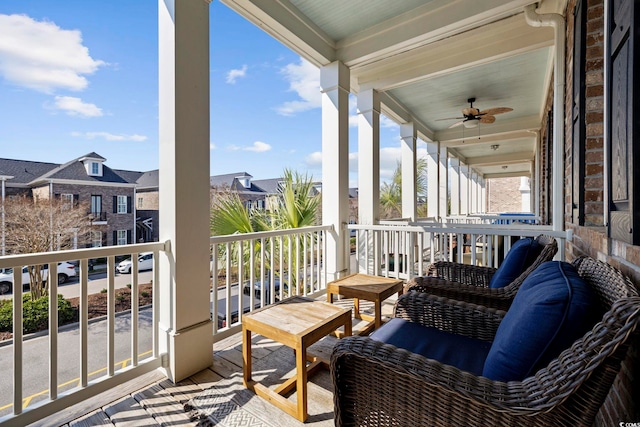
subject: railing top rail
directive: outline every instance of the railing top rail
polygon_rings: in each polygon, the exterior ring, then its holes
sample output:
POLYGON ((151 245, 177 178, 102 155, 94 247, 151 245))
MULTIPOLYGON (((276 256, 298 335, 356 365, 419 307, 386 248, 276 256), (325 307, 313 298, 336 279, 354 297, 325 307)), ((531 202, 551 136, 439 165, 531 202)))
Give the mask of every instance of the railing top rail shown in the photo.
POLYGON ((41 264, 53 262, 60 262, 72 260, 98 258, 126 254, 159 251, 164 251, 169 246, 164 242, 151 242, 128 245, 123 245, 94 248, 88 248, 37 253, 0 256, 0 268, 5 268, 17 266, 41 264))
MULTIPOLYGON (((513 235, 528 236, 536 236, 540 234, 544 234, 559 238, 567 238, 570 231, 554 231, 551 226, 533 225, 527 225, 519 223, 505 224, 466 224, 444 223, 424 224, 414 223, 410 225, 403 226, 401 231, 416 232, 446 233, 469 234, 480 234, 509 236, 513 235)), ((349 224, 348 229, 362 230, 399 231, 399 226, 381 225, 371 225, 349 224)))
POLYGON ((323 231, 333 231, 333 225, 325 225, 321 226, 313 226, 279 230, 249 233, 241 233, 219 236, 210 236, 210 243, 213 244, 242 241, 280 236, 285 235, 290 235, 323 231))

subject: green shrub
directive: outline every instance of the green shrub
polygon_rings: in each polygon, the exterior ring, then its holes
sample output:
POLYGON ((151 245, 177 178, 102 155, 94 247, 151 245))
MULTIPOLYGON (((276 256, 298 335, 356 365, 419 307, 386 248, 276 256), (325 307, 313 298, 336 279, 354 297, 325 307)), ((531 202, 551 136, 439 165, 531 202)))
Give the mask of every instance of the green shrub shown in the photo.
POLYGON ((140 295, 143 297, 149 297, 150 294, 146 291, 141 291, 140 295))
MULTIPOLYGON (((46 329, 48 328, 49 318, 48 308, 49 298, 46 296, 33 301, 28 293, 23 296, 23 333, 31 333, 46 329)), ((4 300, 0 302, 0 331, 9 332, 13 332, 13 305, 12 300, 4 300)), ((65 300, 62 295, 58 295, 58 323, 61 325, 73 321, 75 317, 75 311, 69 301, 65 300)))
POLYGON ((132 285, 131 284, 127 284, 126 287, 129 289, 131 289, 132 285))
POLYGON ((100 293, 106 293, 109 291, 105 288, 101 289, 100 293))

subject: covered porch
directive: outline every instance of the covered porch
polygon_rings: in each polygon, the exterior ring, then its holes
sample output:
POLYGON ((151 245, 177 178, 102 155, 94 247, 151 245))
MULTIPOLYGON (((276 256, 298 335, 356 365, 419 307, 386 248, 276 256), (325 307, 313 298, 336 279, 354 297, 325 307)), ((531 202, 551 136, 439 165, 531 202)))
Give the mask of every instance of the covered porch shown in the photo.
MULTIPOLYGON (((583 252, 621 266, 637 282, 640 277, 638 247, 610 236, 604 226, 607 209, 592 214, 592 225, 572 214, 587 202, 577 195, 567 204, 574 171, 587 165, 584 157, 568 157, 567 135, 573 135, 564 114, 570 110, 567 65, 575 57, 567 24, 572 22, 576 2, 559 0, 431 1, 276 1, 222 0, 227 5, 320 68, 322 99, 322 226, 271 234, 209 237, 209 145, 210 119, 209 48, 209 2, 202 0, 159 0, 160 66, 160 243, 0 259, 1 268, 33 263, 55 263, 68 259, 81 259, 81 263, 99 255, 113 260, 116 255, 154 251, 153 356, 120 370, 110 356, 106 377, 87 381, 87 359, 80 359, 81 386, 59 395, 55 391, 35 407, 23 407, 21 345, 16 345, 12 414, 0 420, 12 426, 36 422, 46 426, 51 415, 61 424, 83 416, 103 418, 108 402, 93 403, 97 414, 72 414, 65 409, 109 390, 137 400, 146 414, 161 419, 153 410, 164 406, 150 399, 147 407, 135 398, 135 381, 160 383, 151 390, 167 402, 167 423, 190 423, 179 403, 240 372, 238 344, 243 310, 234 317, 233 306, 254 309, 286 296, 259 266, 271 247, 282 251, 280 273, 296 276, 296 293, 322 299, 328 282, 357 271, 405 279, 423 274, 428 264, 438 259, 497 266, 514 237, 548 234, 559 240, 559 259, 571 259, 583 252), (402 217, 390 222, 380 219, 380 122, 382 115, 398 124, 402 150, 402 217), (513 176, 530 180, 530 212, 535 223, 502 224, 486 210, 486 180, 513 176), (357 102, 358 224, 349 224, 349 97, 357 102), (425 147, 428 177, 427 218, 419 218, 416 182, 417 148, 425 147), (247 264, 217 259, 220 247, 241 252, 261 241, 261 252, 247 256, 247 264), (241 270, 260 271, 260 294, 240 292, 241 270), (454 249, 453 242, 471 241, 468 251, 454 249), (355 252, 350 251, 349 230, 356 230, 355 252)), ((637 371, 637 349, 625 365, 630 377, 637 371)), ((49 332, 53 348, 57 350, 57 324, 52 320, 49 332)), ((605 1, 596 14, 603 34, 605 1)), ((620 380, 622 401, 634 386, 625 387, 626 378, 620 380)), ((49 374, 50 390, 57 390, 57 373, 49 374)), ((331 401, 318 408, 320 414, 332 414, 331 401)), ((50 372, 57 372, 57 357, 50 358, 50 372)), ((323 416, 318 425, 333 425, 333 419, 323 416)), ((265 357, 275 350, 266 342, 265 357)))

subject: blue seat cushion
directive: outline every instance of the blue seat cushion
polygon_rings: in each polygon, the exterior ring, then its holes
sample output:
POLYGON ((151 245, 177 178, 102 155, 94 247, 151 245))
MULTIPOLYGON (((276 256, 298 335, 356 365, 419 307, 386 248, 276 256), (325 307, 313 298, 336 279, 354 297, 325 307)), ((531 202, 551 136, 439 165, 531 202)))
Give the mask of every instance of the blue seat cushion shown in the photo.
POLYGON ((540 254, 543 248, 534 238, 521 238, 513 244, 497 271, 493 275, 489 284, 489 288, 501 288, 507 286, 522 274, 526 269, 530 267, 540 254))
POLYGON ((596 299, 592 289, 580 277, 572 265, 565 262, 549 261, 540 265, 525 279, 512 304, 499 326, 493 343, 486 359, 482 375, 493 380, 504 381, 521 381, 549 363, 592 327, 596 299))
POLYGON ((491 345, 490 342, 445 332, 435 328, 428 327, 399 318, 393 318, 372 334, 370 338, 381 341, 423 356, 477 375, 482 373, 484 362, 491 345))

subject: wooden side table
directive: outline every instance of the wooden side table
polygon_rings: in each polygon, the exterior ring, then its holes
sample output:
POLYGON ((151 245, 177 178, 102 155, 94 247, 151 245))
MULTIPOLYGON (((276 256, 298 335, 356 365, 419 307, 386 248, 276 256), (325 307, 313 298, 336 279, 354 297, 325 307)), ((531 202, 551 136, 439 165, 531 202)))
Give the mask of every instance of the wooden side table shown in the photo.
POLYGON ((351 310, 303 297, 294 296, 267 307, 244 315, 242 321, 243 355, 243 382, 246 387, 295 418, 304 422, 308 416, 307 407, 307 377, 323 366, 328 367, 328 362, 306 354, 309 346, 343 326, 345 335, 352 335, 351 310), (251 337, 252 332, 274 340, 293 349, 296 355, 296 375, 286 381, 274 390, 268 388, 252 380, 251 337), (284 395, 294 390, 297 392, 297 403, 287 400, 284 395), (305 365, 308 360, 312 362, 309 366, 305 365))
POLYGON ((395 293, 401 294, 403 287, 403 280, 382 277, 363 274, 353 274, 327 284, 327 301, 333 303, 333 296, 338 294, 348 298, 354 298, 354 314, 355 318, 364 320, 369 322, 365 327, 356 333, 363 335, 368 333, 375 328, 379 328, 382 322, 381 317, 381 303, 395 293), (374 302, 375 306, 374 317, 360 313, 359 300, 362 299, 374 302))

